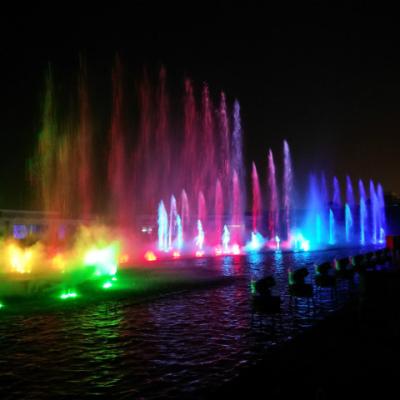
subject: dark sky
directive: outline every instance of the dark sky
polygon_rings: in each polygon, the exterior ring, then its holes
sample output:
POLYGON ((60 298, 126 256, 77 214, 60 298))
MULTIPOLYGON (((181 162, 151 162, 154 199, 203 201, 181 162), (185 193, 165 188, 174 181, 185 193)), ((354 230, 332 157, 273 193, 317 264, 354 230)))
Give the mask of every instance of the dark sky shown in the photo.
POLYGON ((89 73, 107 86, 115 54, 119 53, 126 68, 134 72, 145 66, 157 70, 162 63, 174 82, 189 76, 199 84, 207 80, 212 91, 225 90, 229 99, 238 98, 241 104, 248 164, 253 158, 262 166, 269 147, 281 152, 281 142, 285 137, 291 145, 297 176, 306 171, 324 169, 342 179, 348 173, 354 178, 371 178, 382 182, 386 190, 400 192, 398 173, 400 118, 400 91, 399 22, 396 12, 367 2, 303 2, 294 9, 289 2, 271 6, 248 1, 233 5, 228 1, 215 1, 211 3, 194 1, 179 2, 135 1, 128 8, 117 1, 104 5, 83 6, 78 4, 55 2, 50 6, 36 2, 30 9, 18 4, 11 9, 3 9, 0 18, 1 81, 0 136, 0 208, 13 208, 24 204, 28 192, 25 183, 27 158, 32 154, 40 123, 40 106, 44 73, 49 61, 58 75, 67 80, 76 75, 79 53, 86 56, 89 73))

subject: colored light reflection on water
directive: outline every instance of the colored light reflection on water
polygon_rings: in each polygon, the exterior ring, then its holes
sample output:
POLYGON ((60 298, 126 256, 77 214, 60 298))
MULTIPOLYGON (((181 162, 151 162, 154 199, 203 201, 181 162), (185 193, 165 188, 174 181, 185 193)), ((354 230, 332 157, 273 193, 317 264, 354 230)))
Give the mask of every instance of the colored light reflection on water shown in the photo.
MULTIPOLYGON (((188 393, 197 395, 197 390, 212 389, 241 371, 241 365, 249 365, 266 356, 263 351, 285 342, 295 333, 300 333, 341 305, 348 294, 339 287, 337 300, 332 300, 329 294, 321 294, 316 306, 312 305, 310 311, 300 300, 296 309, 289 309, 287 294, 287 267, 292 266, 305 266, 310 269, 310 282, 313 272, 310 262, 320 262, 349 254, 348 250, 344 252, 328 250, 323 252, 252 252, 242 257, 229 256, 196 258, 172 261, 167 266, 175 265, 178 274, 182 264, 203 274, 204 268, 212 270, 212 275, 234 277, 225 285, 208 287, 204 290, 183 291, 170 296, 159 296, 147 302, 132 302, 132 298, 96 302, 79 292, 79 306, 59 308, 53 312, 39 312, 33 319, 31 315, 10 315, 8 301, 4 313, 7 322, 0 325, 2 363, 0 367, 0 377, 8 377, 10 385, 0 387, 0 395, 12 395, 24 381, 24 390, 35 390, 38 395, 46 393, 51 396, 62 391, 79 399, 90 392, 121 397, 125 393, 134 391, 136 397, 164 397, 173 390, 175 397, 185 398, 188 393), (252 309, 251 292, 255 280, 272 274, 277 282, 272 292, 282 297, 282 306, 278 323, 271 328, 269 324, 279 317, 267 316, 252 309), (78 371, 80 384, 76 384, 76 374, 65 374, 66 370, 78 371), (45 367, 32 370, 31 365, 39 362, 45 367), (61 381, 57 388, 47 383, 50 381, 61 381), (24 372, 30 372, 30 380, 23 379, 24 372), (10 370, 17 370, 22 373, 10 376, 10 370), (54 357, 61 353, 63 357, 54 357)), ((66 302, 75 300, 70 296, 66 302)))

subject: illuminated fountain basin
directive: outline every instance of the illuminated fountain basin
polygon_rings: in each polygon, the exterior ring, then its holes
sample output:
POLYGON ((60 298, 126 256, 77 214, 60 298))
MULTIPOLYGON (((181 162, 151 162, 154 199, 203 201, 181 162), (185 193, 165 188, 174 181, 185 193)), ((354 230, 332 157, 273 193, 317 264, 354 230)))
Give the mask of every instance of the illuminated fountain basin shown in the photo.
POLYGON ((116 280, 119 263, 121 243, 113 234, 111 230, 103 226, 81 226, 73 239, 72 245, 68 247, 46 245, 40 241, 30 245, 25 245, 13 239, 7 239, 0 243, 0 263, 1 267, 0 298, 19 297, 33 297, 47 294, 48 296, 57 297, 64 300, 78 297, 77 288, 85 283, 90 282, 104 289, 110 288, 116 280))

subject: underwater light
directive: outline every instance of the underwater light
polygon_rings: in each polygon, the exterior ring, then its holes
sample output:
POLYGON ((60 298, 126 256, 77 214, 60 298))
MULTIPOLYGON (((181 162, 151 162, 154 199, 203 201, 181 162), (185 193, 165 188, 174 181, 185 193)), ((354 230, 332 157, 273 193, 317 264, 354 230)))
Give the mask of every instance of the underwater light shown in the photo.
POLYGON ((301 233, 298 233, 296 236, 296 247, 297 247, 304 251, 308 251, 310 248, 310 244, 309 240, 306 240, 301 233))
POLYGON ((63 255, 59 253, 57 253, 52 259, 51 261, 54 266, 58 269, 63 272, 65 271, 66 263, 66 261, 63 255))
POLYGON ((147 251, 144 256, 144 258, 148 261, 153 261, 157 260, 157 258, 153 251, 147 251))
POLYGON ((84 258, 84 262, 85 266, 94 266, 96 269, 96 276, 111 275, 115 275, 117 271, 117 265, 118 245, 115 243, 113 243, 108 246, 100 249, 98 248, 93 248, 87 252, 84 258))
POLYGON ((264 239, 262 235, 258 232, 251 232, 251 238, 250 242, 248 242, 246 246, 246 250, 251 251, 257 251, 261 249, 264 243, 264 239))
POLYGON ((59 297, 60 297, 60 299, 64 300, 72 298, 76 298, 77 297, 77 293, 73 291, 68 290, 68 291, 63 292, 59 297))
POLYGON ((124 254, 120 256, 119 261, 121 263, 125 263, 129 261, 129 256, 128 254, 124 254))
POLYGON ((16 244, 12 243, 8 245, 8 253, 11 266, 13 271, 23 274, 31 272, 32 268, 32 263, 33 253, 31 249, 23 249, 19 247, 16 244))
POLYGON ((275 237, 276 246, 276 250, 280 250, 280 244, 281 240, 277 234, 275 237))
POLYGON ((174 251, 172 255, 174 259, 175 258, 179 258, 181 255, 179 251, 174 251))
POLYGON ((256 281, 252 279, 250 282, 250 291, 252 295, 255 295, 256 293, 256 286, 255 288, 256 281))
POLYGON ((197 250, 195 254, 196 257, 202 257, 204 255, 204 251, 202 250, 197 250))
POLYGON ((1 301, 0 304, 0 309, 4 308, 4 305, 1 301))
POLYGON ((102 285, 103 290, 104 289, 108 289, 112 287, 112 283, 110 281, 108 281, 106 282, 102 285))
POLYGON ((241 253, 240 248, 238 244, 233 244, 232 247, 232 253, 235 255, 240 255, 241 253))
POLYGON ((215 254, 218 256, 222 255, 222 248, 220 247, 216 247, 215 250, 215 254))

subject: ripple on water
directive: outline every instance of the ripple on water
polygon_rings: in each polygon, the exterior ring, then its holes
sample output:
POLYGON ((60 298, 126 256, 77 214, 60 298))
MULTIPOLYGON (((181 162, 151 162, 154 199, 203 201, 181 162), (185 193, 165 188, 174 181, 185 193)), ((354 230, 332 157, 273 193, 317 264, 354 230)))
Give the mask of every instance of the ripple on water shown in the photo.
POLYGON ((0 326, 0 393, 2 398, 38 398, 67 395, 80 396, 105 394, 122 398, 142 397, 147 398, 168 397, 175 398, 219 385, 230 380, 244 368, 257 362, 267 350, 290 339, 311 326, 346 300, 346 290, 339 290, 339 301, 333 301, 328 293, 322 293, 317 305, 308 306, 305 301, 299 301, 296 309, 290 309, 286 290, 288 266, 307 265, 312 274, 312 263, 331 259, 337 252, 282 253, 278 256, 273 253, 234 257, 225 257, 201 261, 220 275, 239 275, 245 278, 228 285, 165 296, 147 303, 131 304, 130 300, 101 302, 68 310, 20 315, 5 315, 0 326), (249 281, 273 272, 277 282, 276 292, 280 292, 283 301, 281 314, 275 317, 252 313, 249 281))

